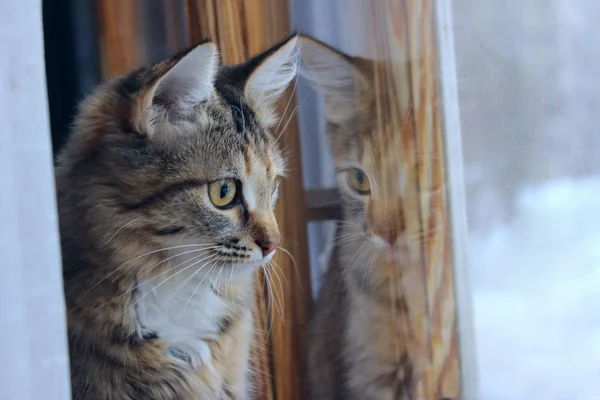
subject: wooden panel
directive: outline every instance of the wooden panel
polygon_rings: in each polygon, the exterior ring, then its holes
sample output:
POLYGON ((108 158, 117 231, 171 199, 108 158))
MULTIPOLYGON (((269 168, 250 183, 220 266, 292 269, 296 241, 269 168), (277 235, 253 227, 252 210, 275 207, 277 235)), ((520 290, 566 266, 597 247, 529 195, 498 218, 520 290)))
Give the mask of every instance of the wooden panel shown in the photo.
POLYGON ((96 0, 97 9, 101 67, 101 74, 104 79, 123 74, 142 64, 144 60, 143 48, 141 38, 141 33, 138 9, 138 2, 134 0, 117 1, 113 0, 96 0))
POLYGON ((162 0, 162 10, 164 15, 166 43, 169 50, 174 52, 184 47, 187 39, 185 29, 185 24, 184 15, 185 9, 182 0, 162 0))
POLYGON ((340 220, 342 216, 341 200, 339 190, 332 188, 327 188, 325 189, 320 189, 308 190, 305 194, 307 211, 307 217, 309 221, 332 220, 340 220))
MULTIPOLYGON (((303 399, 305 354, 305 326, 311 301, 306 230, 306 221, 299 139, 295 102, 292 97, 293 89, 290 89, 282 102, 282 112, 289 106, 278 129, 286 131, 282 137, 283 145, 290 155, 289 166, 290 175, 284 182, 280 191, 280 200, 276 213, 283 239, 282 246, 295 257, 295 263, 284 251, 279 251, 275 259, 281 270, 271 269, 269 274, 274 278, 270 288, 277 288, 278 293, 268 293, 267 288, 263 283, 263 273, 258 273, 257 292, 268 294, 258 299, 258 308, 266 312, 264 302, 269 303, 270 309, 265 318, 256 318, 257 330, 271 332, 264 340, 268 345, 274 369, 270 371, 263 353, 261 371, 264 380, 270 378, 265 375, 271 372, 274 383, 263 381, 260 386, 268 392, 261 394, 261 398, 268 399, 273 398, 295 400, 303 399), (283 309, 281 315, 275 311, 275 304, 283 309)), ((287 1, 269 0, 187 0, 186 5, 188 14, 189 38, 192 43, 209 37, 218 42, 224 63, 239 62, 264 50, 279 41, 289 33, 289 15, 287 1)))
POLYGON ((188 32, 188 42, 195 43, 203 40, 209 38, 215 41, 219 42, 215 4, 215 0, 186 0, 185 4, 188 32))

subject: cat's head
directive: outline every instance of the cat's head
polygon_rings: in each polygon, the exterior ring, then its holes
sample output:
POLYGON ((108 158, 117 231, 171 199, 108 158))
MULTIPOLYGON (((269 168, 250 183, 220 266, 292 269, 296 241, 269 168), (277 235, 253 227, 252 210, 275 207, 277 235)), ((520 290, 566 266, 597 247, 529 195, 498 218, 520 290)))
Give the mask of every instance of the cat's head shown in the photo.
POLYGON ((375 251, 388 251, 398 245, 399 239, 406 235, 401 202, 406 201, 407 171, 403 148, 401 126, 396 128, 386 122, 387 108, 395 101, 377 101, 374 93, 386 93, 383 89, 377 90, 375 86, 384 84, 376 78, 376 70, 386 68, 386 63, 346 55, 314 39, 302 36, 300 40, 301 57, 303 62, 300 72, 323 97, 327 133, 336 171, 338 187, 341 194, 345 222, 344 227, 345 233, 342 242, 354 244, 358 241, 365 243, 363 250, 370 248, 375 251))
POLYGON ((72 137, 60 157, 57 169, 61 231, 67 268, 72 263, 68 260, 71 249, 75 254, 125 250, 130 257, 153 251, 168 253, 196 252, 219 265, 259 265, 268 261, 279 243, 280 235, 274 213, 280 179, 285 175, 285 161, 277 139, 275 103, 296 75, 298 62, 297 38, 293 36, 243 64, 221 66, 217 47, 211 42, 202 43, 171 58, 109 82, 86 99, 82 105, 72 137))

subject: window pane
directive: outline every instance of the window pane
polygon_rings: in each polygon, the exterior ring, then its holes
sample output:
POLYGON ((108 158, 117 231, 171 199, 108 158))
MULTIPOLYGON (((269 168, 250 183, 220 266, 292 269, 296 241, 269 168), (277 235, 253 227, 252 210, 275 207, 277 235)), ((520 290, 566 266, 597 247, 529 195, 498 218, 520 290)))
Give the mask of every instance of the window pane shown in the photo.
POLYGON ((596 117, 600 104, 600 81, 596 78, 600 65, 597 21, 600 16, 600 4, 592 0, 493 1, 454 0, 454 34, 456 42, 470 240, 469 246, 481 398, 488 400, 553 399, 595 399, 600 391, 600 320, 596 309, 600 299, 600 145, 596 117))

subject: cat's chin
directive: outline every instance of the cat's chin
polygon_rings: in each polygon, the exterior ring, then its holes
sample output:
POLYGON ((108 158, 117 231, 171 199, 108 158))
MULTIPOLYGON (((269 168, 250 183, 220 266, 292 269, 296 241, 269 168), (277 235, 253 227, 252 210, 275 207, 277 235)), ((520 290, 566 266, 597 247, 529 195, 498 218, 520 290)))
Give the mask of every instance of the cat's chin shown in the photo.
POLYGON ((276 251, 274 251, 265 257, 260 256, 252 257, 249 260, 232 264, 232 266, 236 272, 250 271, 254 271, 255 269, 263 267, 269 263, 272 259, 276 251))
POLYGON ((247 269, 254 269, 258 268, 263 267, 269 263, 272 259, 274 253, 272 253, 267 256, 263 258, 262 256, 260 260, 253 259, 246 262, 237 264, 237 266, 247 269))

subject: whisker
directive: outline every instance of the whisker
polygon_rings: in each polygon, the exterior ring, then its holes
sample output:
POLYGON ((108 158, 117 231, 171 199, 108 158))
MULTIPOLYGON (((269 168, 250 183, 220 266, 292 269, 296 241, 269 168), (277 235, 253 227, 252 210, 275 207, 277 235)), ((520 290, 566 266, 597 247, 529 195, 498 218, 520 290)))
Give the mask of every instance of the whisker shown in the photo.
POLYGON ((284 110, 282 114, 279 122, 277 126, 274 131, 275 132, 277 132, 289 107, 291 103, 294 98, 294 94, 296 90, 297 86, 297 80, 295 80, 293 87, 293 89, 289 97, 289 99, 284 110))
MULTIPOLYGON (((189 304, 194 296, 201 285, 203 281, 202 279, 197 285, 187 301, 182 310, 179 316, 178 320, 181 320, 182 317, 189 304)), ((207 275, 210 274, 215 267, 215 265, 212 265, 211 269, 208 271, 207 275)), ((211 261, 212 264, 216 261, 211 261)))
MULTIPOLYGON (((115 300, 124 296, 143 285, 150 282, 158 277, 163 275, 189 262, 191 262, 201 257, 207 256, 204 253, 190 258, 164 271, 144 281, 139 283, 132 288, 127 291, 122 295, 115 299, 115 300)), ((178 254, 177 256, 181 256, 190 252, 184 252, 186 253, 178 254)), ((205 251, 203 250, 194 250, 193 252, 205 251)), ((177 257, 173 256, 172 258, 177 257)), ((167 260, 163 260, 163 262, 165 261, 167 260)), ((155 264, 157 265, 161 263, 155 264)), ((150 273, 151 271, 147 272, 150 273)))
POLYGON ((272 290, 275 294, 274 299, 275 303, 274 303, 279 315, 282 319, 283 321, 283 302, 276 289, 277 289, 271 275, 270 271, 267 270, 269 269, 265 269, 266 274, 272 286, 271 285, 272 290))
POLYGON ((305 98, 293 111, 290 115, 286 123, 282 129, 281 130, 276 139, 276 141, 279 141, 282 135, 285 131, 290 123, 297 112, 309 98, 311 96, 312 92, 310 92, 305 98))
MULTIPOLYGON (((182 282, 159 308, 161 311, 168 302, 177 294, 179 290, 183 287, 189 282, 201 271, 208 265, 205 263, 196 271, 182 282)), ((187 267, 184 269, 187 269, 200 263, 206 259, 202 259, 202 260, 198 261, 187 267)), ((208 275, 206 275, 202 278, 201 283, 205 280, 208 275)), ((180 271, 168 279, 171 279, 182 271, 180 271)), ((214 255, 207 258, 208 259, 216 257, 218 255, 214 255)))
MULTIPOLYGON (((230 275, 229 282, 228 286, 233 286, 233 278, 235 270, 237 266, 237 264, 233 264, 230 275)), ((233 309, 236 310, 235 297, 236 297, 235 294, 232 294, 233 309)))
MULTIPOLYGON (((189 282, 205 268, 209 264, 205 263, 188 277, 178 286, 175 289, 167 299, 158 309, 161 311, 174 296, 189 282)), ((197 261, 185 269, 187 269, 196 265, 200 264, 205 259, 201 259, 203 260, 197 261)), ((205 275, 200 282, 203 282, 206 277, 205 275)), ((170 278, 173 278, 176 274, 170 278)), ((152 290, 153 292, 156 288, 152 290)))
POLYGON ((215 278, 215 282, 217 286, 221 286, 221 281, 220 283, 221 278, 224 268, 221 268, 219 271, 219 273, 216 279, 215 278))
POLYGON ((354 232, 350 232, 348 233, 344 233, 336 236, 336 238, 340 238, 351 237, 363 236, 363 234, 361 233, 354 232))
POLYGON ((211 246, 214 244, 188 244, 186 245, 182 245, 169 247, 158 249, 142 254, 131 259, 124 264, 126 264, 130 262, 140 258, 148 255, 153 254, 164 251, 182 248, 193 247, 211 246))
POLYGON ((106 245, 111 241, 124 229, 128 226, 139 220, 143 218, 142 216, 135 218, 125 224, 114 233, 104 244, 105 245, 106 245))
MULTIPOLYGON (((283 300, 284 294, 282 282, 279 276, 276 271, 277 270, 272 270, 271 273, 276 277, 279 284, 279 288, 281 293, 282 293, 282 298, 283 300)), ((284 305, 282 300, 281 304, 282 310, 284 306, 284 305)), ((273 283, 275 284, 274 280, 273 283)))
POLYGON ((159 262, 150 267, 150 269, 153 269, 165 262, 174 258, 180 257, 184 255, 199 252, 205 252, 209 250, 212 250, 221 248, 222 246, 218 245, 216 246, 215 246, 204 248, 191 250, 184 252, 176 254, 167 258, 166 259, 159 262))
MULTIPOLYGON (((195 262, 172 275, 172 276, 168 277, 162 281, 148 292, 143 295, 130 306, 129 308, 133 307, 136 305, 145 298, 145 297, 154 292, 161 286, 165 283, 179 274, 207 259, 218 256, 217 254, 209 256, 207 258, 199 260, 200 261, 195 262)), ((120 315, 121 316, 126 312, 128 311, 128 307, 120 315)), ((191 260, 187 260, 188 263, 191 260)))
POLYGON ((265 279, 267 283, 268 299, 269 310, 271 311, 271 325, 269 331, 269 335, 270 335, 272 327, 274 323, 275 319, 275 313, 277 313, 283 321, 283 315, 277 304, 278 297, 274 289, 272 280, 269 273, 267 269, 264 270, 265 279))
POLYGON ((363 240, 363 236, 359 235, 353 236, 355 235, 352 236, 344 237, 337 239, 333 242, 334 245, 338 245, 352 242, 361 240, 362 238, 363 240))
POLYGON ((336 219, 338 220, 328 220, 328 222, 334 222, 342 226, 357 226, 357 224, 353 222, 350 222, 343 220, 336 219))
POLYGON ((274 284, 271 278, 270 279, 270 274, 266 273, 266 277, 269 289, 270 289, 269 293, 269 297, 270 315, 271 316, 269 334, 270 335, 272 334, 272 330, 276 320, 276 316, 279 315, 281 321, 283 321, 283 314, 279 307, 277 300, 277 296, 275 292, 274 284))
MULTIPOLYGON (((128 273, 128 271, 119 268, 112 271, 93 285, 84 293, 78 298, 77 303, 81 302, 84 298, 87 295, 94 289, 108 279, 116 274, 124 275, 128 273)), ((205 246, 209 244, 199 244, 197 245, 188 245, 178 246, 166 248, 161 249, 138 256, 128 261, 120 266, 124 266, 128 263, 134 260, 143 256, 162 251, 183 247, 200 246, 205 246)), ((154 268, 166 260, 163 260, 157 264, 150 268, 154 268)), ((208 248, 204 248, 201 250, 206 250, 213 249, 210 247, 208 248)), ((183 254, 187 254, 188 253, 183 253, 175 256, 176 257, 183 254)), ((174 257, 168 257, 167 259, 168 260, 174 257)))
POLYGON ((274 260, 271 260, 267 266, 273 265, 275 267, 281 272, 281 276, 282 276, 285 282, 287 288, 288 287, 289 289, 289 285, 287 279, 283 270, 274 260))
POLYGON ((299 272, 297 266, 296 260, 288 250, 282 247, 276 247, 288 255, 290 258, 294 267, 295 273, 296 273, 296 277, 299 283, 300 288, 303 292, 304 288, 302 286, 302 281, 301 281, 299 272))

